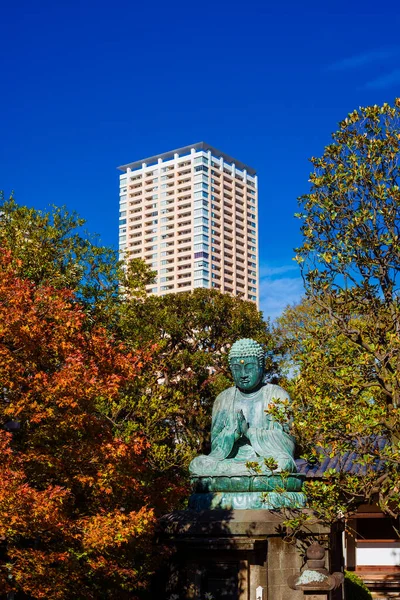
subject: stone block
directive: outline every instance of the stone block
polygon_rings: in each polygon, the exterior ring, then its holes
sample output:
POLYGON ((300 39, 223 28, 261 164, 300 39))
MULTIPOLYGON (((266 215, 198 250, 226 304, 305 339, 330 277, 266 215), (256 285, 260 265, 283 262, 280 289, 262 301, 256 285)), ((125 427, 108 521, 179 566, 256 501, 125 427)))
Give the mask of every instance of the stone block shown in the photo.
POLYGON ((270 597, 275 598, 275 594, 280 587, 288 587, 287 581, 289 577, 295 574, 297 570, 291 569, 273 569, 268 571, 268 586, 270 597))
POLYGON ((304 596, 302 591, 295 591, 288 588, 288 586, 282 586, 280 590, 280 600, 304 600, 304 596))

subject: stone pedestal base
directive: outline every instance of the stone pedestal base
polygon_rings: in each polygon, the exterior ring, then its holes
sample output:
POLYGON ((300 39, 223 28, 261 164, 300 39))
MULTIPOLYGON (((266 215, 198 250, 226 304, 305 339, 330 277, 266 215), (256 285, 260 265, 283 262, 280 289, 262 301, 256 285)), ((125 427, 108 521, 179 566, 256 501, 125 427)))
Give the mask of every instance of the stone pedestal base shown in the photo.
POLYGON ((225 510, 255 509, 264 510, 275 510, 286 507, 291 508, 301 508, 305 506, 306 498, 302 492, 269 492, 263 495, 258 492, 215 492, 211 493, 191 494, 189 501, 189 508, 197 511, 200 510, 218 509, 225 510))
MULTIPOLYGON (((159 589, 154 596, 161 600, 206 600, 210 598, 218 600, 300 600, 304 598, 303 592, 290 589, 287 583, 288 577, 299 572, 302 565, 302 556, 296 547, 284 541, 281 529, 283 517, 278 511, 263 510, 201 511, 182 511, 166 515, 160 522, 163 541, 175 546, 176 552, 170 566, 169 576, 163 592, 159 589)), ((326 542, 330 534, 329 530, 316 526, 305 535, 326 542)), ((340 596, 336 595, 334 600, 340 600, 340 596)))
POLYGON ((252 509, 277 510, 284 508, 298 509, 304 507, 306 503, 305 493, 301 492, 305 476, 297 473, 293 473, 284 477, 280 474, 266 475, 226 476, 193 476, 191 480, 193 492, 189 499, 189 509, 198 511, 205 510, 248 510, 252 509))

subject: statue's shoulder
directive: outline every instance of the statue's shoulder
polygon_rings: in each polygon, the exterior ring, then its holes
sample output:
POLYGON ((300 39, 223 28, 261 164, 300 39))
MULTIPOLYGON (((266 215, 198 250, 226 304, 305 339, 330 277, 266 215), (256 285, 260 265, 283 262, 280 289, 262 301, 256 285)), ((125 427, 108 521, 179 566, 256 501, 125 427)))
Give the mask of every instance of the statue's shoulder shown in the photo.
POLYGON ((229 413, 234 396, 234 392, 235 388, 231 387, 221 392, 216 398, 214 402, 212 410, 213 420, 218 419, 218 415, 223 415, 229 413))
POLYGON ((270 384, 268 383, 263 385, 263 396, 269 400, 278 399, 290 399, 288 392, 280 386, 275 384, 270 384))
POLYGON ((227 401, 233 398, 235 393, 235 386, 232 386, 222 391, 217 397, 215 401, 215 404, 224 404, 226 400, 227 401))

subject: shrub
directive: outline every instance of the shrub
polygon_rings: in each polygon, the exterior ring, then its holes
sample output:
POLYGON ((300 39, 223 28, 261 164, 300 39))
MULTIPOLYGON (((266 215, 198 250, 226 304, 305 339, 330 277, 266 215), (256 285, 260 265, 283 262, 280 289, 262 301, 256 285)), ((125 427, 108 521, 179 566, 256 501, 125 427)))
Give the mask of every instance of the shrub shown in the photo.
POLYGON ((362 580, 357 576, 354 573, 345 571, 345 594, 346 600, 371 600, 372 596, 370 592, 362 580))

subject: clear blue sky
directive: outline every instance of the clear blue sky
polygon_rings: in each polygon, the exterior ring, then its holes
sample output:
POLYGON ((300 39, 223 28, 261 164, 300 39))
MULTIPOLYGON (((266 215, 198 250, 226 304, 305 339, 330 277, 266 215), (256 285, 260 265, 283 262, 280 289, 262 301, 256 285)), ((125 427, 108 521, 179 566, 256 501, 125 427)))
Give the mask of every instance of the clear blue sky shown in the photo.
POLYGON ((1 85, 0 108, 0 189, 14 190, 17 201, 41 209, 53 203, 78 211, 87 221, 87 230, 99 233, 104 244, 116 246, 118 210, 118 165, 202 140, 255 167, 259 174, 260 220, 261 308, 274 317, 286 303, 299 298, 302 284, 292 259, 294 246, 300 242, 299 223, 292 217, 297 208, 296 197, 308 190, 309 157, 321 153, 338 121, 359 105, 391 103, 400 92, 400 6, 398 2, 286 0, 175 2, 43 0, 2 3, 0 63, 1 85))

